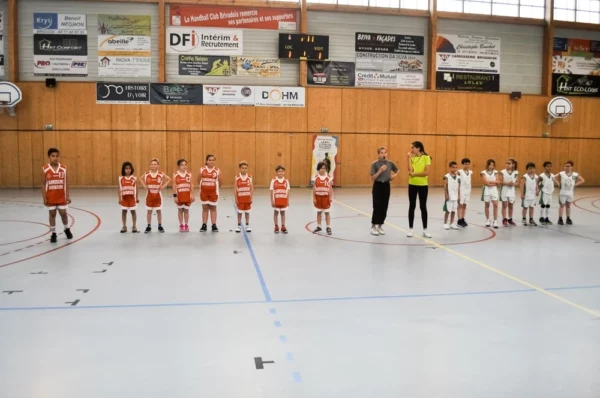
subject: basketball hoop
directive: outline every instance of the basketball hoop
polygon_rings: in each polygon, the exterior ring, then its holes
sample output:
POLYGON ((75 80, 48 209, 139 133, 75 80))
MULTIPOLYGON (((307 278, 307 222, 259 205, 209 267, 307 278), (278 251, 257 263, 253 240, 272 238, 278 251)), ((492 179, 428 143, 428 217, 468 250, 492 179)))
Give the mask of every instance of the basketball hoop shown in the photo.
POLYGON ((5 109, 7 109, 9 116, 13 117, 17 115, 16 114, 14 106, 10 106, 7 101, 0 101, 0 114, 3 114, 5 109))
POLYGON ((22 93, 20 89, 14 84, 9 82, 0 82, 0 113, 4 113, 4 109, 7 109, 10 116, 16 116, 15 106, 21 101, 22 97, 22 93))
POLYGON ((549 103, 547 109, 547 124, 550 125, 557 119, 562 119, 564 123, 570 115, 571 115, 573 111, 573 107, 571 103, 567 98, 563 97, 554 97, 549 103))

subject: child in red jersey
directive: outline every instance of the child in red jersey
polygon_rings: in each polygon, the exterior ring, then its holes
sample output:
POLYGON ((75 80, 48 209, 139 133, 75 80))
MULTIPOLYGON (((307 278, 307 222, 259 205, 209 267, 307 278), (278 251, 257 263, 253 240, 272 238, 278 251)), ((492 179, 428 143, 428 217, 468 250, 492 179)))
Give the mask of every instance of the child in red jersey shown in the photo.
POLYGON ((328 166, 325 161, 320 161, 317 166, 318 175, 315 178, 313 188, 313 203, 317 212, 317 226, 313 232, 316 233, 322 231, 321 225, 322 219, 322 213, 325 213, 326 223, 326 231, 328 235, 332 234, 330 223, 330 209, 333 198, 332 181, 331 177, 327 174, 328 166))
POLYGON ((60 154, 58 149, 51 147, 48 151, 49 164, 43 167, 42 182, 41 188, 44 204, 49 211, 49 222, 51 233, 50 243, 57 243, 57 237, 55 225, 57 211, 63 223, 65 235, 68 239, 74 238, 68 226, 67 207, 71 203, 67 180, 67 170, 66 166, 60 163, 60 154))
POLYGON ((118 192, 119 204, 121 205, 122 213, 122 222, 123 226, 120 232, 125 234, 127 230, 126 222, 127 218, 127 212, 130 211, 132 216, 132 233, 137 233, 138 231, 136 227, 137 216, 136 211, 137 207, 137 203, 139 203, 138 194, 137 178, 133 175, 134 171, 134 168, 131 162, 127 161, 122 164, 121 176, 119 176, 118 185, 119 187, 118 192))
POLYGON ((159 165, 159 160, 155 158, 150 161, 150 171, 145 174, 141 180, 142 184, 147 190, 146 202, 147 212, 147 228, 145 229, 145 233, 149 233, 152 231, 151 226, 151 220, 153 211, 156 211, 157 215, 159 232, 164 233, 164 229, 162 226, 162 212, 163 200, 161 191, 170 183, 171 178, 158 169, 159 165))
POLYGON ((174 201, 178 208, 179 232, 189 232, 189 211, 191 204, 195 199, 193 196, 193 188, 192 174, 187 169, 187 162, 184 158, 177 161, 178 171, 174 173, 173 178, 174 201))
POLYGON ((280 230, 278 224, 278 215, 281 214, 281 233, 287 234, 288 232, 285 223, 285 213, 289 206, 289 194, 290 186, 288 181, 285 177, 285 168, 281 165, 276 166, 276 177, 272 179, 270 186, 271 194, 271 204, 274 209, 274 221, 275 225, 274 232, 279 234, 280 230))
POLYGON ((212 232, 219 232, 216 224, 217 218, 217 208, 219 196, 219 190, 221 183, 220 174, 220 170, 215 166, 216 162, 216 157, 210 154, 206 156, 206 161, 205 166, 201 168, 197 180, 200 186, 200 198, 203 210, 202 213, 202 220, 203 224, 199 232, 206 232, 209 213, 210 215, 212 226, 212 232))
POLYGON ((249 225, 249 221, 253 195, 253 183, 252 176, 248 174, 248 163, 242 160, 239 164, 240 173, 235 177, 234 191, 235 201, 238 212, 238 225, 236 231, 238 233, 242 231, 242 214, 245 214, 246 227, 245 225, 246 232, 251 232, 251 229, 249 225))

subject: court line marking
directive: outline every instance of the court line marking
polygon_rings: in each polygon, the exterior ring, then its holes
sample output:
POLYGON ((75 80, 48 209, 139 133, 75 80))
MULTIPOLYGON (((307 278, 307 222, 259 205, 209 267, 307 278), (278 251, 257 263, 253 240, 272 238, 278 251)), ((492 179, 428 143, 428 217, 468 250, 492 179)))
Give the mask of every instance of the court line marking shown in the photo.
POLYGON ((41 225, 46 227, 49 229, 44 234, 34 237, 17 241, 10 242, 6 243, 0 243, 0 246, 4 246, 11 245, 37 239, 49 234, 50 234, 51 230, 49 225, 44 223, 28 221, 20 220, 0 220, 0 222, 16 222, 34 224, 41 225))
MULTIPOLYGON (((247 248, 248 248, 255 270, 265 298, 266 302, 271 302, 272 300, 271 296, 264 278, 252 246, 247 234, 245 228, 241 228, 247 248)), ((236 219, 237 219, 238 210, 234 200, 232 202, 236 219)))
MULTIPOLYGON (((399 299, 424 298, 447 297, 455 297, 477 295, 493 295, 537 292, 533 289, 517 289, 515 290, 481 291, 411 294, 397 295, 364 296, 319 298, 287 299, 273 300, 269 302, 263 300, 245 301, 213 302, 164 303, 134 304, 94 305, 68 307, 60 306, 32 307, 0 307, 0 312, 5 311, 53 310, 71 310, 94 309, 117 309, 140 308, 177 307, 212 306, 240 305, 259 304, 272 304, 299 303, 345 301, 399 299)), ((572 286, 549 288, 544 289, 549 291, 558 290, 569 290, 600 289, 600 285, 583 285, 581 286, 572 286)), ((277 314, 276 309, 269 309, 271 314, 277 314)))
MULTIPOLYGON (((587 197, 579 198, 573 201, 572 204, 579 209, 595 215, 600 215, 600 212, 595 211, 587 209, 578 205, 578 202, 581 201, 588 199, 596 199, 599 197, 597 196, 591 196, 587 197)), ((592 206, 593 204, 595 202, 592 202, 592 206)))
MULTIPOLYGON (((564 303, 587 313, 595 317, 600 317, 600 311, 596 311, 583 306, 564 298, 545 289, 507 273, 486 264, 480 261, 438 243, 432 240, 421 237, 415 234, 413 238, 419 239, 441 249, 479 266, 511 280, 520 284, 528 287, 564 303)), ((369 218, 368 214, 358 209, 337 200, 334 200, 336 203, 353 211, 363 214, 369 218)), ((408 231, 388 222, 384 222, 387 225, 402 232, 407 233, 408 231)))

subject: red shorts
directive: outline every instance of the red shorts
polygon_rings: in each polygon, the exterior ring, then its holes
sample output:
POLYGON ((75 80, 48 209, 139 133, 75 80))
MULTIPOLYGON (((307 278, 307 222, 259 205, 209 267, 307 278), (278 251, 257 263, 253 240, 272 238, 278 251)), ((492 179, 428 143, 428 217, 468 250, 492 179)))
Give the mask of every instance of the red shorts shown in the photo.
POLYGON ((160 194, 148 194, 146 198, 146 206, 148 210, 162 210, 162 195, 160 194))
POLYGON ((218 201, 218 195, 216 191, 210 191, 206 192, 201 190, 200 193, 200 200, 202 204, 207 204, 211 205, 216 206, 218 201))
POLYGON ((316 206, 315 204, 315 209, 318 211, 322 211, 329 212, 331 205, 330 197, 328 196, 315 196, 316 206))
POLYGON ((249 213, 251 210, 251 203, 238 203, 237 208, 238 209, 238 213, 249 213))
POLYGON ((132 195, 125 195, 127 196, 123 196, 121 201, 120 202, 123 211, 124 210, 136 210, 137 206, 136 200, 134 196, 132 195))

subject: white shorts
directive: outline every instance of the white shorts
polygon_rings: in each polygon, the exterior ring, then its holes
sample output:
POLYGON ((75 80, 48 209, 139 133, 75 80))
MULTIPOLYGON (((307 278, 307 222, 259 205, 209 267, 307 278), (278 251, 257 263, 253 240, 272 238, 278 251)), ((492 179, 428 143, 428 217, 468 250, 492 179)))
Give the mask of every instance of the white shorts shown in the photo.
POLYGON ((572 193, 569 195, 559 195, 559 203, 561 204, 572 203, 574 198, 572 193))
POLYGON ((49 205, 51 206, 46 206, 47 210, 64 210, 68 209, 68 205, 49 205))
POLYGON ((465 191, 467 192, 461 192, 459 200, 459 204, 463 205, 468 204, 470 200, 470 196, 471 192, 469 191, 465 191))
POLYGON ((316 212, 320 212, 329 213, 331 212, 331 208, 327 209, 321 209, 314 207, 314 209, 316 212))
POLYGON ((252 210, 251 209, 245 210, 239 210, 238 208, 238 214, 250 214, 252 210))
POLYGON ((498 195, 494 194, 495 195, 483 195, 483 201, 487 203, 489 203, 491 201, 498 201, 498 195))
POLYGON ((501 196, 501 201, 503 202, 507 202, 511 204, 514 204, 515 202, 515 197, 513 196, 501 196))
POLYGON ((121 209, 126 211, 128 210, 133 211, 137 210, 137 204, 136 206, 130 207, 121 206, 121 209))
POLYGON ((456 212, 456 211, 458 207, 458 201, 456 200, 447 200, 449 201, 445 201, 443 209, 446 212, 456 212))
POLYGON ((200 201, 201 204, 204 205, 217 206, 218 204, 218 202, 204 201, 200 201))
POLYGON ((191 206, 185 205, 177 205, 177 208, 180 209, 184 209, 189 210, 191 206))
POLYGON ((162 205, 158 207, 152 207, 146 206, 146 209, 149 211, 161 211, 162 209, 162 205))
POLYGON ((530 208, 535 207, 536 203, 536 199, 534 198, 532 199, 522 199, 522 204, 521 204, 523 208, 530 208))
POLYGON ((553 195, 542 192, 541 192, 540 196, 539 203, 541 206, 550 206, 552 203, 553 195))
POLYGON ((284 212, 288 210, 288 207, 283 208, 279 208, 275 207, 276 208, 272 208, 276 211, 279 212, 284 212))

